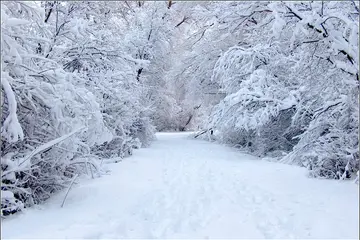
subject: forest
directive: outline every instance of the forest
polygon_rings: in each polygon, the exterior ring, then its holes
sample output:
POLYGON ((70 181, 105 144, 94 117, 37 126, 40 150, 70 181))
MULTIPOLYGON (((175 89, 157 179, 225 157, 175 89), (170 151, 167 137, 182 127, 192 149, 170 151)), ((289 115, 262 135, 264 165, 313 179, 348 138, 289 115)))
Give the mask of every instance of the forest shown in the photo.
POLYGON ((92 178, 106 174, 103 165, 110 162, 116 162, 136 153, 137 149, 151 147, 156 132, 190 131, 199 133, 196 139, 204 139, 231 146, 258 157, 286 164, 296 165, 308 169, 308 177, 341 180, 354 180, 359 173, 359 1, 295 1, 182 2, 183 1, 145 1, 1 1, 1 216, 6 216, 43 202, 59 191, 67 188, 77 176, 87 175, 92 178))

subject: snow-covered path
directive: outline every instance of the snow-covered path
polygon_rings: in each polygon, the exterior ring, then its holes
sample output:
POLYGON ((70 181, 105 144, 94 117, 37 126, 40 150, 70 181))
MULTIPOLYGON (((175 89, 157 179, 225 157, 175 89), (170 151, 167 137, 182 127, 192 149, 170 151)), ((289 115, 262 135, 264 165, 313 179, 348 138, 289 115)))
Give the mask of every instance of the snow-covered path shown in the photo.
POLYGON ((306 177, 305 169, 261 160, 221 145, 187 138, 188 133, 158 133, 158 139, 150 148, 137 150, 133 156, 117 164, 109 164, 112 174, 93 180, 86 180, 74 187, 69 194, 64 208, 60 208, 65 192, 59 193, 38 209, 32 208, 23 213, 2 222, 2 238, 166 238, 358 238, 358 213, 359 209, 357 185, 349 182, 310 179, 306 177))

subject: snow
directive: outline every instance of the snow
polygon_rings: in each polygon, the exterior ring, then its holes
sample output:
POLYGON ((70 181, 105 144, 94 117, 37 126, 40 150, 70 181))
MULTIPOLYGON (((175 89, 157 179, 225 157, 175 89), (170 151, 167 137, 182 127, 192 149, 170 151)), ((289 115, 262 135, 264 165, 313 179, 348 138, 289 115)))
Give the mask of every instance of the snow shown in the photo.
POLYGON ((119 163, 106 165, 112 172, 108 175, 94 179, 83 179, 69 191, 64 208, 60 207, 65 195, 66 190, 55 195, 44 204, 30 209, 2 221, 2 239, 19 238, 159 238, 346 238, 358 238, 359 212, 358 186, 351 181, 320 180, 306 177, 306 169, 288 165, 266 161, 240 152, 235 149, 204 141, 189 138, 189 133, 158 133, 157 140, 151 147, 138 150, 133 156, 119 163))
POLYGON ((10 191, 5 191, 1 190, 1 197, 5 199, 13 199, 14 198, 14 194, 10 191))
POLYGON ((18 120, 16 112, 17 110, 17 104, 15 95, 12 89, 8 80, 12 79, 9 75, 8 73, 4 72, 1 71, 1 84, 3 88, 8 101, 9 109, 9 114, 6 118, 1 129, 1 136, 11 143, 16 142, 20 139, 21 140, 23 140, 24 136, 24 134, 21 126, 18 120))
POLYGON ((12 27, 25 24, 29 24, 29 21, 22 19, 12 18, 8 18, 4 21, 4 25, 5 23, 7 27, 12 27))
POLYGON ((22 159, 20 164, 18 165, 23 165, 21 164, 25 163, 31 159, 32 157, 40 152, 41 152, 65 140, 73 135, 78 132, 85 129, 85 127, 82 127, 75 130, 70 133, 55 139, 42 145, 35 149, 28 155, 22 159))

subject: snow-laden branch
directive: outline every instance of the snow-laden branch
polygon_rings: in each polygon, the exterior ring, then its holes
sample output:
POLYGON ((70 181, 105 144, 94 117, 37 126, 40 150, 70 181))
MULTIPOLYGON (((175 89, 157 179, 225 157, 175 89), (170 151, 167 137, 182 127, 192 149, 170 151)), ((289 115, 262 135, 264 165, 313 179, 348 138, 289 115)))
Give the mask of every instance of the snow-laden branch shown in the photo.
POLYGON ((32 157, 41 152, 46 150, 59 143, 62 142, 73 135, 85 129, 85 127, 82 127, 75 130, 70 133, 55 139, 40 146, 35 149, 29 154, 23 158, 19 160, 20 164, 19 162, 18 168, 15 168, 7 171, 3 171, 2 173, 2 177, 4 177, 8 175, 8 174, 12 172, 21 171, 25 170, 27 166, 31 166, 31 164, 28 164, 30 161, 32 157), (20 167, 25 163, 28 163, 23 166, 25 167, 20 167))
POLYGON ((8 142, 12 143, 16 142, 20 139, 21 140, 23 140, 24 136, 24 134, 21 126, 18 120, 17 111, 17 104, 16 100, 15 95, 10 85, 9 80, 13 80, 12 79, 7 72, 1 72, 1 84, 6 96, 8 104, 8 110, 9 112, 1 128, 1 136, 5 138, 8 142))

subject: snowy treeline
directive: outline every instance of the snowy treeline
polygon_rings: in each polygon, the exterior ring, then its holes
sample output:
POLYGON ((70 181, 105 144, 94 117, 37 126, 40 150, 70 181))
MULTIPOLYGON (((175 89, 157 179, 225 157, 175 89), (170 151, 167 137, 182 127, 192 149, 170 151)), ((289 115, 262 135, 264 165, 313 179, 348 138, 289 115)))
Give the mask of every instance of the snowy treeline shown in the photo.
POLYGON ((358 170, 358 135, 359 115, 358 100, 359 78, 358 32, 359 11, 358 2, 182 2, 164 1, 158 2, 136 1, 101 2, 88 1, 74 2, 44 1, 32 2, 1 2, 1 138, 2 214, 7 215, 45 200, 58 190, 66 188, 77 174, 99 175, 105 159, 122 158, 132 154, 132 149, 149 145, 154 138, 154 131, 212 129, 216 140, 243 148, 260 156, 278 157, 279 161, 308 167, 313 177, 346 178, 358 170))
POLYGON ((224 98, 209 111, 208 129, 213 129, 215 139, 250 151, 259 156, 268 156, 275 157, 283 162, 297 164, 308 168, 311 176, 340 179, 347 178, 358 170, 359 158, 358 145, 359 109, 358 102, 359 80, 359 13, 358 2, 351 1, 327 2, 315 1, 311 2, 219 2, 203 5, 196 16, 201 19, 202 26, 193 42, 192 51, 186 57, 182 67, 187 75, 185 79, 196 82, 201 96, 205 96, 204 86, 211 86, 224 98))
POLYGON ((171 45, 171 37, 169 32, 173 31, 177 14, 165 2, 151 3, 141 1, 135 2, 66 2, 50 1, 26 2, 14 1, 1 3, 1 106, 2 110, 1 129, 1 161, 2 179, 1 200, 2 216, 15 212, 24 207, 44 201, 58 190, 68 186, 71 181, 77 174, 86 173, 92 176, 101 173, 101 165, 104 159, 126 156, 132 154, 132 149, 147 146, 154 138, 154 127, 152 122, 169 115, 165 106, 162 113, 159 104, 166 104, 173 106, 171 98, 163 100, 169 95, 161 94, 167 91, 167 87, 162 76, 167 64, 171 45))

